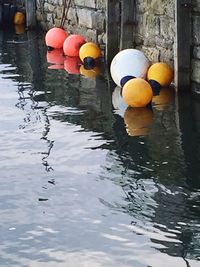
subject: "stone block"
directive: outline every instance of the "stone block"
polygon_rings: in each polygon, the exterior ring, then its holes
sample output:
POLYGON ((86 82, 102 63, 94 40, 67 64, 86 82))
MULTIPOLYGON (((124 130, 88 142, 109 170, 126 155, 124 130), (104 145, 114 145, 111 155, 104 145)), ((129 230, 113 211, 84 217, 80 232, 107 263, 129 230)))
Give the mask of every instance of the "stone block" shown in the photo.
POLYGON ((99 35, 98 36, 98 44, 103 45, 101 44, 106 44, 106 35, 107 34, 103 33, 99 35))
POLYGON ((83 7, 94 8, 96 8, 96 1, 94 0, 74 0, 75 5, 83 7))
POLYGON ((193 57, 197 59, 200 59, 200 46, 195 46, 193 50, 193 57))
POLYGON ((54 23, 53 23, 55 27, 60 27, 60 21, 61 23, 60 19, 54 18, 54 23))
POLYGON ((200 26, 200 16, 193 16, 193 24, 192 22, 193 30, 193 41, 195 45, 200 45, 200 30, 199 32, 200 26))
POLYGON ((61 19, 62 17, 63 11, 63 7, 59 6, 57 6, 55 10, 56 16, 57 19, 61 19))
POLYGON ((200 74, 199 76, 200 70, 200 60, 198 59, 193 59, 192 62, 191 66, 192 72, 191 78, 192 80, 193 81, 197 83, 200 83, 200 74))
POLYGON ((77 14, 75 9, 71 7, 70 9, 69 7, 68 16, 67 17, 70 24, 75 25, 79 24, 78 23, 78 19, 77 14))
POLYGON ((170 19, 171 18, 165 16, 165 17, 163 16, 161 17, 160 18, 160 35, 164 38, 162 39, 166 40, 170 39, 173 40, 175 35, 175 25, 174 21, 170 19))
POLYGON ((143 19, 143 25, 145 36, 147 36, 147 37, 151 35, 152 37, 160 34, 160 17, 153 15, 144 14, 143 19))
POLYGON ((97 30, 93 29, 87 29, 86 32, 86 37, 87 41, 90 41, 96 43, 97 41, 97 30))
POLYGON ((147 58, 148 58, 150 62, 155 63, 153 62, 157 62, 159 61, 160 53, 159 49, 155 48, 146 47, 142 46, 144 47, 139 47, 139 50, 143 51, 143 52, 147 58))
POLYGON ((44 5, 44 11, 47 12, 53 13, 55 9, 55 5, 50 4, 46 3, 44 5))
POLYGON ((174 54, 172 49, 168 49, 162 48, 160 50, 160 61, 164 62, 168 64, 173 68, 174 66, 174 54))
POLYGON ((99 29, 97 30, 101 31, 105 30, 105 20, 104 15, 100 12, 92 12, 92 28, 99 29))
POLYGON ((200 83, 192 82, 191 85, 192 92, 198 95, 199 97, 200 95, 200 83))
POLYGON ((96 8, 100 10, 106 11, 106 1, 104 0, 96 0, 96 8))
POLYGON ((91 28, 93 27, 93 23, 94 11, 89 10, 80 8, 81 9, 77 9, 77 12, 78 22, 80 26, 86 26, 87 28, 91 28))

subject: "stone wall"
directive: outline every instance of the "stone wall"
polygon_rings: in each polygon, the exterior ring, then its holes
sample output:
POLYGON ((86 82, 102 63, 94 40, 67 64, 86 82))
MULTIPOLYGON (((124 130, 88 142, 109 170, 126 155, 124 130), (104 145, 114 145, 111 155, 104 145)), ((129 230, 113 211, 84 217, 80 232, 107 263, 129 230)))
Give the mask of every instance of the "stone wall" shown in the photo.
POLYGON ((148 57, 152 62, 163 61, 167 62, 171 65, 173 65, 174 53, 175 24, 174 15, 174 0, 136 0, 136 23, 134 35, 134 39, 135 45, 138 49, 142 49, 148 57))
MULTIPOLYGON (((73 0, 69 9, 68 15, 64 27, 69 33, 76 33, 84 35, 88 41, 92 41, 100 43, 106 43, 105 36, 105 19, 106 1, 102 0, 73 0)), ((63 11, 63 6, 64 0, 37 0, 37 18, 42 27, 47 30, 53 26, 60 26, 61 19, 63 11)))
MULTIPOLYGON (((135 16, 135 24, 133 34, 133 47, 137 48, 143 51, 152 62, 163 61, 168 62, 172 67, 174 64, 174 54, 175 30, 175 0, 131 0, 135 2, 136 13, 135 16)), ((73 0, 68 15, 68 19, 65 24, 65 29, 71 33, 79 33, 85 36, 89 40, 102 44, 106 44, 106 0, 73 0)), ((200 30, 200 0, 192 0, 192 30, 191 43, 192 51, 191 74, 191 78, 196 89, 200 83, 200 30)), ((64 0, 37 0, 37 17, 40 24, 47 30, 54 25, 59 27, 62 14, 64 0)))
MULTIPOLYGON (((174 31, 174 0, 135 0, 136 4, 136 23, 135 30, 133 34, 133 46, 143 50, 150 60, 155 62, 161 60, 165 61, 173 65, 173 48, 175 32, 174 31)), ((69 10, 68 19, 65 24, 65 28, 70 32, 75 33, 80 33, 87 37, 87 39, 103 44, 106 44, 106 0, 74 0, 69 10)), ((41 25, 46 29, 50 28, 53 25, 59 26, 60 24, 62 13, 64 0, 37 0, 37 17, 41 25)))

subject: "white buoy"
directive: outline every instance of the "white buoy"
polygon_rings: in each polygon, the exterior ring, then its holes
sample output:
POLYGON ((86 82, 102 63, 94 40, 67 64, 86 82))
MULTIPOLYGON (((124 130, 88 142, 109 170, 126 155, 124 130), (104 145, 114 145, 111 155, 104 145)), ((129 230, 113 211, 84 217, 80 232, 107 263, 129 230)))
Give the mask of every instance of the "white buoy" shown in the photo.
POLYGON ((126 81, 132 77, 133 78, 141 78, 146 79, 147 71, 150 65, 150 63, 146 56, 140 51, 136 49, 127 49, 120 51, 113 59, 111 63, 110 70, 111 75, 113 80, 118 86, 122 87, 126 81))

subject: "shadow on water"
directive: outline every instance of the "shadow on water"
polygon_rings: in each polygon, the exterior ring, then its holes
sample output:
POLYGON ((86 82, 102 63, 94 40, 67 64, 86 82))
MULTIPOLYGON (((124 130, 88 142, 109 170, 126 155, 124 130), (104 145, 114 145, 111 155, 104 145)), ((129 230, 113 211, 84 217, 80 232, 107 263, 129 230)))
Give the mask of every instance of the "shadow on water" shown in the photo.
MULTIPOLYGON (((147 236, 151 241, 151 247, 171 256, 181 257, 185 262, 184 266, 190 266, 190 260, 200 260, 199 228, 200 222, 199 216, 200 208, 200 177, 199 173, 200 165, 200 101, 195 97, 182 94, 171 99, 169 104, 164 105, 153 103, 151 109, 136 110, 124 108, 122 114, 113 109, 112 102, 114 87, 104 69, 98 78, 88 78, 84 76, 69 74, 64 69, 48 69, 49 65, 46 61, 46 48, 43 41, 43 34, 39 32, 28 32, 24 35, 14 35, 8 32, 1 32, 0 64, 7 64, 17 68, 11 71, 12 80, 18 83, 18 101, 16 105, 20 110, 24 110, 26 115, 18 128, 29 131, 30 125, 37 124, 37 120, 44 123, 40 140, 46 143, 46 151, 41 151, 42 157, 42 164, 47 172, 54 172, 54 168, 49 161, 55 142, 50 133, 52 120, 78 126, 78 132, 93 132, 95 137, 103 142, 99 145, 86 148, 95 151, 106 150, 106 160, 97 179, 101 181, 110 181, 121 188, 123 196, 115 201, 107 195, 102 198, 97 196, 100 203, 114 212, 130 215, 129 231, 136 234, 138 238, 142 235, 147 236), (142 118, 142 127, 141 120, 137 121, 138 117, 142 118)), ((112 246, 105 246, 99 235, 99 238, 103 251, 112 254, 117 253, 112 246)), ((75 216, 73 224, 83 224, 84 231, 90 236, 87 225, 83 220, 77 221, 75 216)), ((1 73, 7 80, 10 76, 9 71, 2 70, 1 73)), ((32 259, 44 256, 48 262, 47 256, 34 254, 32 259)), ((3 266, 10 266, 15 263, 9 262, 3 266)), ((142 264, 137 266, 147 266, 147 263, 142 264)), ((54 184, 54 179, 48 181, 54 184)), ((118 230, 123 228, 121 223, 118 230)))

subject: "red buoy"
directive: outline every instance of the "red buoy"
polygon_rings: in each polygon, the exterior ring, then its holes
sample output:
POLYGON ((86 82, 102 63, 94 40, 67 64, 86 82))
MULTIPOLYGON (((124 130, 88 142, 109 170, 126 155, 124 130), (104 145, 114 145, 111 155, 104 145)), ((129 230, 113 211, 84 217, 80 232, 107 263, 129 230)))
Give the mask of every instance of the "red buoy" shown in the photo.
POLYGON ((65 39, 63 46, 63 50, 65 55, 71 57, 78 57, 79 55, 79 51, 82 45, 86 43, 86 41, 84 37, 80 35, 74 34, 73 34, 69 36, 65 39))
POLYGON ((52 28, 46 33, 45 40, 47 46, 51 48, 58 49, 63 47, 63 44, 68 35, 67 34, 63 29, 57 27, 53 27, 55 28, 52 28))

